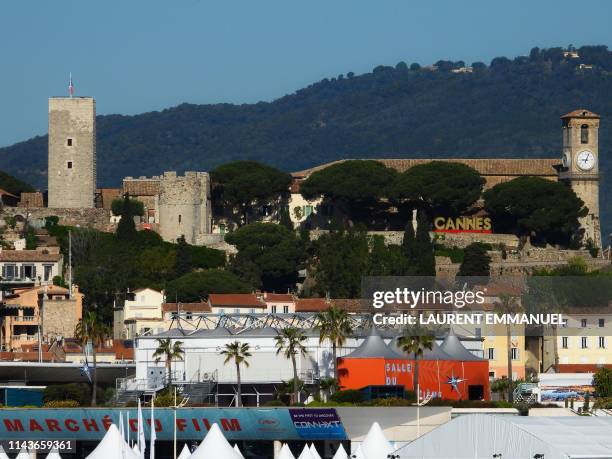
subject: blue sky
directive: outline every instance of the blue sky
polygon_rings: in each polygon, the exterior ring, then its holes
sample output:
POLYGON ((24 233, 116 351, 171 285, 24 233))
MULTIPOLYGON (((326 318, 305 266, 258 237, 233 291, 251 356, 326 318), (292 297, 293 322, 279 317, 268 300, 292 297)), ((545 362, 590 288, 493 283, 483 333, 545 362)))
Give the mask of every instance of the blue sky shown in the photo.
POLYGON ((393 65, 400 61, 428 64, 440 59, 490 62, 493 57, 527 54, 532 46, 544 47, 591 44, 611 44, 612 1, 592 0, 584 4, 563 0, 427 0, 307 0, 94 0, 0 0, 0 147, 47 131, 47 97, 67 94, 68 73, 72 71, 77 95, 95 95, 99 114, 131 114, 161 109, 181 103, 247 103, 272 100, 323 78, 349 72, 364 73, 380 64, 393 65))

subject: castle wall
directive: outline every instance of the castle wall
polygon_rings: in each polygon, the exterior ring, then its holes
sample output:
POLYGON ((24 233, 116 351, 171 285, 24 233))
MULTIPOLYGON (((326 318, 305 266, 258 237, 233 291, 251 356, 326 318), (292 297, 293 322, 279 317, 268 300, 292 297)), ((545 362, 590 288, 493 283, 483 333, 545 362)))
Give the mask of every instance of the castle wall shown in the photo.
POLYGON ((44 218, 52 216, 58 216, 60 225, 72 226, 91 227, 100 231, 111 232, 115 232, 116 224, 110 222, 110 210, 102 208, 46 208, 42 207, 38 208, 22 207, 5 207, 2 213, 6 216, 20 216, 29 221, 33 226, 40 227, 44 226, 44 218))

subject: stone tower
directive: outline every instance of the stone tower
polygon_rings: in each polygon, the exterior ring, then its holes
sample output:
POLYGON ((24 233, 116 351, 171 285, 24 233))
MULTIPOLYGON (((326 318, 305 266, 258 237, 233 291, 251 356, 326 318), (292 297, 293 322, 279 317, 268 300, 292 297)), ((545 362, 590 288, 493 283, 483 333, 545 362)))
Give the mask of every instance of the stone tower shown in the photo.
POLYGON ((569 113, 561 117, 563 132, 563 148, 562 167, 560 171, 559 178, 569 184, 576 194, 585 204, 588 209, 588 215, 581 220, 581 224, 584 229, 583 243, 591 240, 595 246, 601 248, 601 236, 599 212, 599 187, 598 132, 600 121, 600 116, 585 109, 580 109, 569 113))
POLYGON ((96 183, 96 150, 95 99, 88 97, 55 97, 49 99, 48 173, 48 208, 89 208, 94 207, 94 202, 96 183))

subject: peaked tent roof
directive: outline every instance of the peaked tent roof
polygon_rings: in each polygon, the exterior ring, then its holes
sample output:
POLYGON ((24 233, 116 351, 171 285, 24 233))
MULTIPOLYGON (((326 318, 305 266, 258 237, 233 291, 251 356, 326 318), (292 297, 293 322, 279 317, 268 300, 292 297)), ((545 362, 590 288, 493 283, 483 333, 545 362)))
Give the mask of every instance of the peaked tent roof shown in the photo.
POLYGON ((190 457, 191 456, 191 452, 188 447, 187 444, 184 444, 183 448, 180 453, 177 459, 186 459, 190 457))
POLYGON ((372 327, 369 335, 354 351, 343 357, 344 358, 376 358, 399 359, 406 358, 404 357, 388 347, 381 336, 376 327, 372 327))
POLYGON ((9 459, 9 457, 4 450, 4 449, 0 444, 0 459, 9 459))
POLYGON ((112 423, 105 435, 97 446, 87 457, 87 459, 139 459, 139 457, 123 439, 121 434, 115 425, 112 423))
POLYGON ((333 459, 348 459, 348 455, 345 450, 341 443, 338 449, 337 449, 335 455, 334 453, 333 459))
POLYGON ((502 457, 519 457, 528 458, 541 455, 546 458, 612 458, 612 418, 580 416, 558 417, 531 417, 482 414, 473 414, 458 417, 438 427, 395 452, 402 459, 417 457, 422 458, 452 457, 459 458, 490 457, 497 453, 502 457))
POLYGON ((215 422, 211 427, 204 439, 197 449, 191 454, 190 459, 208 459, 212 458, 219 459, 242 459, 234 450, 222 433, 218 425, 215 422))
MULTIPOLYGON (((453 360, 452 356, 447 353, 433 340, 432 346, 432 350, 426 349, 423 350, 423 355, 419 357, 419 360, 453 360)), ((391 342, 389 346, 392 350, 407 358, 414 359, 414 353, 409 354, 404 352, 399 344, 399 337, 395 337, 391 342)))
POLYGON ((58 449, 54 449, 50 451, 45 458, 46 459, 62 459, 60 455, 57 450, 58 449))
POLYGON ((235 443, 233 448, 236 453, 243 459, 244 459, 244 456, 240 450, 237 444, 236 445, 235 443))
POLYGON ((442 351, 450 356, 451 360, 472 361, 478 361, 482 360, 470 352, 464 347, 459 338, 454 332, 451 328, 448 334, 444 340, 440 347, 442 351))
POLYGON ((313 458, 314 459, 322 459, 315 446, 314 443, 311 443, 310 447, 310 451, 313 458))
POLYGON ((374 422, 368 432, 361 444, 361 449, 364 456, 368 459, 384 459, 395 450, 386 438, 378 422, 374 422))
POLYGON ((303 449, 298 458, 299 459, 313 459, 310 449, 307 444, 305 444, 303 449))
POLYGON ((280 453, 278 459, 295 459, 295 457, 292 453, 288 445, 285 442, 282 447, 280 451, 280 453))

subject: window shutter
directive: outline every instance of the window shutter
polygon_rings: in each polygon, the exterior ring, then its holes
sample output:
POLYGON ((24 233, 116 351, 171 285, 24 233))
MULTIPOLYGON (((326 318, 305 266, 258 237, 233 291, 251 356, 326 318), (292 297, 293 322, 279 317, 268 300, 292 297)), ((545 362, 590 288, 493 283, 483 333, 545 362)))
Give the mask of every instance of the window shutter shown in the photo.
POLYGON ((33 265, 32 268, 32 276, 34 280, 36 277, 36 265, 33 265))
POLYGON ((23 279, 24 275, 24 268, 22 264, 19 268, 19 278, 23 279))
POLYGON ((2 265, 2 275, 1 273, 2 278, 6 278, 6 269, 5 265, 2 265))

